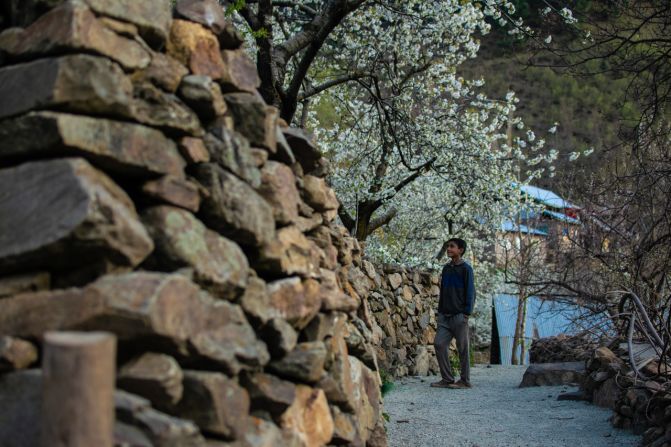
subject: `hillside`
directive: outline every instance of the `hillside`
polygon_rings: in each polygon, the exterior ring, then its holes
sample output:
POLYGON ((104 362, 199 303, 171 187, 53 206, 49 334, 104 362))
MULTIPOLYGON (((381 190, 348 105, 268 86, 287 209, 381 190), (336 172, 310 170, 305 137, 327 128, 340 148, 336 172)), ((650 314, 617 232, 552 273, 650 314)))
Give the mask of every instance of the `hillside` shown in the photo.
MULTIPOLYGON (((509 90, 514 91, 520 100, 517 113, 523 119, 527 129, 532 129, 538 136, 546 139, 548 147, 557 149, 560 153, 557 163, 557 175, 553 178, 540 179, 540 185, 554 189, 576 200, 580 199, 576 192, 589 184, 589 179, 593 174, 603 179, 623 152, 618 146, 618 133, 623 117, 631 117, 635 112, 635 105, 625 101, 626 79, 615 79, 602 75, 579 78, 558 70, 530 64, 531 52, 518 45, 513 45, 504 33, 496 30, 482 39, 482 45, 478 58, 470 61, 461 68, 461 75, 468 79, 484 78, 485 82, 484 91, 490 98, 503 98, 509 90), (594 147, 594 153, 589 157, 570 162, 569 153, 594 147), (548 131, 555 123, 559 123, 557 132, 553 134, 548 131)), ((547 55, 535 58, 535 63, 550 65, 551 59, 547 55)), ((553 34, 553 38, 568 40, 572 37, 559 34, 553 34)))

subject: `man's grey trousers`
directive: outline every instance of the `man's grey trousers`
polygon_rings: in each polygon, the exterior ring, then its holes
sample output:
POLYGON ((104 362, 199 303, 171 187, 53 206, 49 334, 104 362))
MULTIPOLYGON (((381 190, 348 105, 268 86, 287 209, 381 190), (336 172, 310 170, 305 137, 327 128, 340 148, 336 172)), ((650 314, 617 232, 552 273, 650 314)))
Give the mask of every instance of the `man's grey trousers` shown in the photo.
POLYGON ((468 321, 464 314, 460 314, 449 316, 439 313, 437 315, 437 323, 438 327, 434 342, 436 354, 441 373, 442 379, 448 382, 454 382, 455 378, 452 372, 449 360, 449 347, 453 338, 455 338, 461 366, 461 375, 460 379, 465 382, 470 383, 469 340, 469 332, 468 321))

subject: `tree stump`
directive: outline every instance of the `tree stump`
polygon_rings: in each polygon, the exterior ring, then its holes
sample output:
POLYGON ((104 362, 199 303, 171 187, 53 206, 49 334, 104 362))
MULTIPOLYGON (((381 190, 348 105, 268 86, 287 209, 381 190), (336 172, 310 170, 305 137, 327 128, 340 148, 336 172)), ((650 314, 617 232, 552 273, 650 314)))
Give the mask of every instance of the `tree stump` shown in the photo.
POLYGON ((41 445, 45 447, 112 447, 114 428, 114 400, 116 341, 115 335, 102 332, 79 333, 75 332, 50 332, 45 335, 45 343, 43 365, 43 389, 41 445))

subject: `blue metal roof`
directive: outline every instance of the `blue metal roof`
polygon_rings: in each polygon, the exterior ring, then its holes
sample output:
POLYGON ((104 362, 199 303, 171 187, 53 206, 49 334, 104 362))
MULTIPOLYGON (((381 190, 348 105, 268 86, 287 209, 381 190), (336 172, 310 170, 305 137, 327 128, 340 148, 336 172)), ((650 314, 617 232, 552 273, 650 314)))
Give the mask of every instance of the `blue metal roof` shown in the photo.
POLYGON ((521 191, 534 200, 552 208, 559 209, 563 209, 570 208, 574 209, 580 207, 565 200, 555 193, 551 191, 529 185, 518 185, 521 191))
POLYGON ((574 218, 562 213, 552 211, 548 210, 543 210, 543 215, 545 215, 554 219, 571 224, 579 225, 581 223, 579 219, 574 218))
MULTIPOLYGON (((579 333, 585 330, 599 330, 609 332, 612 328, 609 317, 605 314, 595 315, 587 309, 578 305, 548 300, 544 300, 537 297, 528 297, 527 302, 527 318, 525 326, 525 336, 526 344, 525 363, 529 362, 528 350, 534 338, 541 338, 563 334, 571 335, 579 333)), ((500 294, 494 297, 494 303, 500 347, 500 356, 502 364, 511 365, 512 344, 517 319, 518 297, 514 295, 500 294)))
POLYGON ((519 232, 527 234, 531 234, 543 236, 548 236, 548 232, 538 229, 530 227, 526 225, 518 225, 514 222, 510 220, 505 220, 502 225, 502 230, 508 232, 519 232))

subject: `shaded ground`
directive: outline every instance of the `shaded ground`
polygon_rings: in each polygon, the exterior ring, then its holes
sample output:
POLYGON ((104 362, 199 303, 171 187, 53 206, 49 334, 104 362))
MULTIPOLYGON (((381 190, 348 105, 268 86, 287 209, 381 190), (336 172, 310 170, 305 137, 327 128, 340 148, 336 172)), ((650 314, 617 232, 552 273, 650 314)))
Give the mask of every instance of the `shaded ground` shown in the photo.
POLYGON ((433 377, 424 378, 410 377, 396 382, 394 387, 384 398, 385 411, 390 417, 387 428, 391 447, 437 446, 444 447, 481 447, 536 446, 551 447, 568 446, 572 447, 637 446, 640 438, 629 432, 613 428, 608 421, 612 411, 583 402, 557 401, 557 396, 563 391, 574 391, 575 388, 558 386, 550 387, 517 388, 526 367, 496 366, 488 367, 482 366, 471 369, 473 390, 458 390, 430 388, 429 383, 438 379, 433 377))

